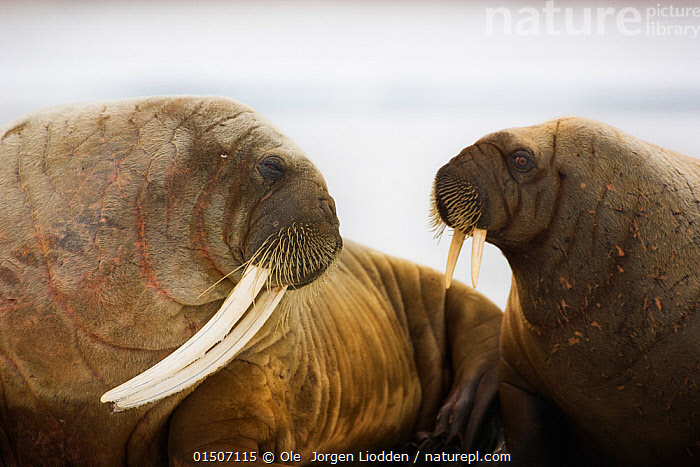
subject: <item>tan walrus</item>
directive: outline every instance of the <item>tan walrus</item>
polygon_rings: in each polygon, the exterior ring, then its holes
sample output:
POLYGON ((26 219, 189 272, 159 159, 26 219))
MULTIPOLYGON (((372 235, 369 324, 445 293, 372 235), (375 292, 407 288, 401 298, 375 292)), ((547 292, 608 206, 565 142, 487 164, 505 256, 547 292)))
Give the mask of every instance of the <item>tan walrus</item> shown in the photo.
MULTIPOLYGON (((485 239, 501 249, 513 270, 513 282, 502 329, 500 385, 506 444, 516 463, 538 465, 679 465, 700 463, 700 335, 697 313, 700 290, 700 161, 642 141, 599 122, 578 118, 564 118, 534 126, 505 130, 485 136, 442 167, 436 175, 434 193, 436 214, 456 231, 455 252, 466 234, 474 233, 477 254, 485 239)), ((478 274, 478 253, 471 269, 478 274)), ((449 262, 452 268, 457 255, 452 253, 449 262)))
POLYGON ((0 130, 0 459, 4 464, 89 465, 195 463, 212 451, 236 453, 240 461, 271 451, 280 462, 282 452, 294 451, 307 464, 314 454, 395 448, 421 430, 462 436, 468 449, 481 441, 479 430, 496 395, 495 367, 501 314, 487 299, 462 285, 445 294, 441 274, 349 242, 343 250, 333 201, 319 172, 294 144, 249 107, 223 98, 176 97, 138 99, 59 107, 33 113, 0 130))

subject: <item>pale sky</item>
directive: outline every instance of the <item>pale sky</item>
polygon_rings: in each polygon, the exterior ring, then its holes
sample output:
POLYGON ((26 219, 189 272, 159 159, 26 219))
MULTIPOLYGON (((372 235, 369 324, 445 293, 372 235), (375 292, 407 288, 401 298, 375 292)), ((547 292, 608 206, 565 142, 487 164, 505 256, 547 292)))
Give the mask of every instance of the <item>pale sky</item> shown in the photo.
MULTIPOLYGON (((281 2, 153 2, 0 2, 0 126, 33 109, 62 103, 159 94, 217 94, 240 100, 256 108, 299 144, 322 171, 336 200, 343 235, 375 248, 443 270, 450 237, 437 244, 428 229, 429 190, 436 170, 454 155, 485 134, 507 127, 529 125, 563 115, 580 115, 605 121, 647 141, 700 157, 700 37, 651 34, 661 25, 700 27, 700 18, 648 18, 648 8, 664 2, 554 2, 561 9, 549 23, 546 2, 509 2, 281 2), (596 35, 595 8, 635 8, 641 21, 625 25, 641 30, 636 36, 625 35, 610 15, 604 34, 596 35), (486 7, 504 5, 512 15, 513 30, 506 36, 500 23, 488 35, 486 7), (566 34, 565 7, 578 29, 585 27, 585 8, 592 8, 591 35, 566 34), (539 35, 516 35, 514 26, 528 15, 537 15, 539 35)), ((485 254, 479 289, 503 308, 510 283, 508 266, 498 250, 490 247, 485 254)), ((467 254, 457 266, 456 278, 469 283, 467 254)), ((675 1, 676 7, 695 3, 675 1)))

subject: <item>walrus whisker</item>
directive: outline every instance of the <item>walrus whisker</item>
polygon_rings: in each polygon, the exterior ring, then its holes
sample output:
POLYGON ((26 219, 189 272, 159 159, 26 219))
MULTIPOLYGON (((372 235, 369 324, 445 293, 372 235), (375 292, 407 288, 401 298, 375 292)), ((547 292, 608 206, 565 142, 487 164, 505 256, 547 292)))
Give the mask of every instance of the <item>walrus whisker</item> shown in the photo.
POLYGON ((439 241, 441 238, 447 226, 447 225, 441 218, 438 210, 435 203, 434 193, 433 192, 429 216, 429 228, 433 233, 433 237, 439 241))
MULTIPOLYGON (((238 271, 243 268, 244 269, 255 261, 258 255, 260 255, 264 248, 261 246, 251 257, 250 259, 244 262, 240 265, 231 271, 215 282, 205 290, 196 297, 200 298, 211 290, 217 285, 238 271)), ((266 242, 263 242, 264 246, 266 242)))
POLYGON ((437 196, 435 192, 435 183, 433 180, 433 187, 430 193, 430 211, 428 215, 428 226, 433 233, 433 237, 439 241, 445 231, 445 227, 448 225, 442 219, 438 210, 437 205, 437 196))
POLYGON ((448 224, 453 227, 454 231, 448 254, 445 276, 445 284, 446 288, 450 287, 455 266, 465 239, 467 235, 473 235, 471 265, 472 287, 477 287, 486 234, 486 230, 477 228, 476 225, 481 215, 478 194, 473 185, 463 180, 452 178, 447 178, 440 181, 439 187, 437 179, 433 182, 433 189, 431 193, 431 226, 436 233, 435 237, 439 239, 448 224))
POLYGON ((440 186, 434 181, 431 196, 430 225, 435 237, 439 240, 448 224, 458 230, 465 232, 471 232, 480 216, 480 209, 478 195, 474 187, 463 180, 449 179, 441 181, 440 186), (446 217, 444 220, 438 205, 438 198, 446 217))
POLYGON ((197 296, 197 298, 201 298, 204 295, 210 291, 216 286, 223 281, 242 268, 248 264, 248 262, 245 262, 240 265, 231 271, 215 282, 197 296))
MULTIPOLYGON (((259 250, 260 253, 258 261, 257 259, 258 253, 251 259, 251 264, 255 259, 261 267, 268 268, 271 272, 266 282, 266 290, 271 290, 273 281, 279 284, 282 283, 278 268, 278 261, 277 257, 278 253, 278 242, 270 241, 274 234, 271 234, 265 241, 259 250)), ((280 232, 277 232, 277 236, 280 237, 280 232)))

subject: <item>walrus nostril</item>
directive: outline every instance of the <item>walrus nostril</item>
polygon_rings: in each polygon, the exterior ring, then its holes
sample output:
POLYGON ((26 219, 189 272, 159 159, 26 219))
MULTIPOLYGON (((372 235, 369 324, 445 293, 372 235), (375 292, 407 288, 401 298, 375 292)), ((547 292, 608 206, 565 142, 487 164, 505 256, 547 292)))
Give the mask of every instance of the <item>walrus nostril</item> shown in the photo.
POLYGON ((326 198, 319 198, 319 207, 324 218, 329 220, 333 220, 337 217, 336 214, 334 205, 326 198))

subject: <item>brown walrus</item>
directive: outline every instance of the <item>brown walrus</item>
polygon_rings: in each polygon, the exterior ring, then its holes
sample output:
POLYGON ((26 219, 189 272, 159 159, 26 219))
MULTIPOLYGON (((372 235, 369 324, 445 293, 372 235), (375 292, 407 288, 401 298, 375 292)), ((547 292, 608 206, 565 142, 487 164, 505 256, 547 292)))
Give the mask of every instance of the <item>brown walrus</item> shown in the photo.
POLYGON ((314 454, 393 448, 423 430, 462 436, 469 447, 481 442, 478 430, 497 394, 496 365, 501 312, 482 296, 463 285, 445 294, 440 273, 350 243, 343 249, 333 201, 319 172, 294 144, 249 107, 224 98, 175 97, 138 99, 59 107, 33 113, 0 129, 0 464, 85 465, 196 463, 212 451, 236 453, 239 461, 270 452, 283 462, 282 453, 293 451, 307 464, 314 454))
POLYGON ((514 276, 502 330, 501 345, 500 392, 507 448, 519 463, 536 465, 609 464, 628 465, 691 464, 700 462, 700 330, 696 313, 700 296, 700 161, 642 141, 602 123, 581 118, 564 118, 529 127, 510 129, 487 135, 457 155, 437 173, 434 188, 435 211, 456 233, 455 249, 467 233, 500 247, 510 265, 514 276))

